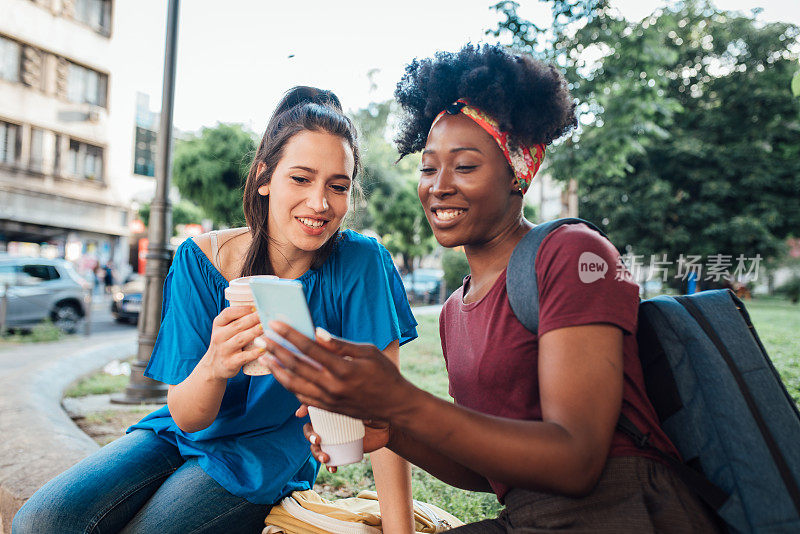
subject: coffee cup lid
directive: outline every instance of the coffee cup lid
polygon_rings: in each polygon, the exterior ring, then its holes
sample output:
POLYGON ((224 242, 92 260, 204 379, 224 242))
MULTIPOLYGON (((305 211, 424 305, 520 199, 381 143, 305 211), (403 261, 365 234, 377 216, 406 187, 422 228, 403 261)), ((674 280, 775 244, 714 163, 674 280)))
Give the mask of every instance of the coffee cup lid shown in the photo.
POLYGON ((253 301, 253 296, 249 284, 250 281, 256 279, 274 279, 278 277, 271 275, 254 275, 250 276, 242 277, 231 280, 228 287, 224 290, 225 298, 229 301, 253 301))

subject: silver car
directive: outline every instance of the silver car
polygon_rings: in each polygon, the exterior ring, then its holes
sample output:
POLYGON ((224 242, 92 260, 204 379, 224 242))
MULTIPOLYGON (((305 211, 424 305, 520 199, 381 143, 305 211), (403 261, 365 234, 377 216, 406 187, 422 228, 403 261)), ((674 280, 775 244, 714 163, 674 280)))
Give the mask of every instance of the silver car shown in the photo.
MULTIPOLYGON (((16 257, 0 255, 0 300, 5 292, 6 308, 6 326, 13 328, 26 328, 48 318, 60 329, 68 333, 75 333, 80 321, 86 314, 86 307, 89 297, 90 284, 80 277, 71 265, 64 260, 27 257, 16 257)), ((0 314, 4 313, 0 302, 0 314)))

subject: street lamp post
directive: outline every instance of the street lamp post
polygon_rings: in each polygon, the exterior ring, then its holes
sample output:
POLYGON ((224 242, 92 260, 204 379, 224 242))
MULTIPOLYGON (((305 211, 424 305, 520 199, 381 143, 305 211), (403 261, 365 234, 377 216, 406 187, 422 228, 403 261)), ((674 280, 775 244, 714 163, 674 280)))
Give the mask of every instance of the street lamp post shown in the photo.
POLYGON ((171 177, 172 126, 176 64, 179 0, 169 0, 168 11, 160 128, 157 144, 156 193, 151 205, 148 239, 148 251, 146 255, 145 284, 142 306, 138 324, 138 348, 136 361, 132 364, 129 384, 123 394, 112 398, 112 402, 123 404, 156 403, 166 403, 167 386, 143 375, 155 343, 160 324, 163 284, 171 258, 169 239, 171 232, 171 207, 169 199, 169 189, 171 177))

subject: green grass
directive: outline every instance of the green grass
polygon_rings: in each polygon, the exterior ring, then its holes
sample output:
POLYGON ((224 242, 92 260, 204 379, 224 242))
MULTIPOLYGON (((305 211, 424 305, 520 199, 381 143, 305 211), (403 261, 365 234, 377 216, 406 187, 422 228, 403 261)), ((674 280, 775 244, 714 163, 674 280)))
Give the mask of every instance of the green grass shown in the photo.
POLYGON ((403 346, 401 350, 401 369, 404 375, 417 386, 441 398, 449 400, 447 374, 442 352, 439 334, 438 316, 424 316, 417 319, 419 323, 418 330, 419 338, 403 346))
POLYGON ((800 305, 795 305, 786 300, 771 298, 761 298, 745 301, 745 306, 751 316, 751 320, 770 358, 774 364, 789 392, 796 402, 800 405, 800 338, 796 335, 800 327, 800 305))
POLYGON ((103 372, 99 372, 81 379, 67 389, 64 397, 81 397, 91 395, 107 394, 120 392, 125 389, 129 381, 129 377, 125 375, 111 375, 103 372))
POLYGON ((58 341, 68 336, 58 328, 48 319, 41 322, 35 325, 29 330, 17 330, 0 338, 0 344, 14 344, 25 343, 48 342, 58 341))

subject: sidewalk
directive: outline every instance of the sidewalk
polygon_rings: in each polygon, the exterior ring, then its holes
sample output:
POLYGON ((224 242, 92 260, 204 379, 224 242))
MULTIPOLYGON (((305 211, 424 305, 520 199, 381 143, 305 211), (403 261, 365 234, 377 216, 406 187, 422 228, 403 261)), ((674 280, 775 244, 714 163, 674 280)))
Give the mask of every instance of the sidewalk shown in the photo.
POLYGON ((44 483, 97 449, 97 445, 76 426, 61 407, 61 398, 66 387, 79 378, 94 371, 114 359, 123 359, 136 351, 136 330, 74 338, 53 343, 27 344, 0 350, 0 460, 0 533, 10 534, 11 519, 21 505, 44 483))

